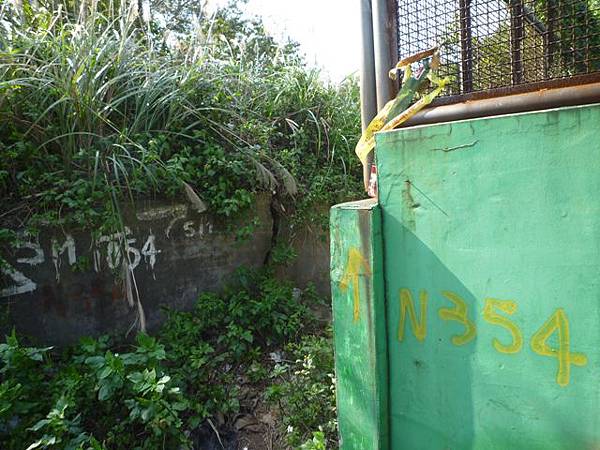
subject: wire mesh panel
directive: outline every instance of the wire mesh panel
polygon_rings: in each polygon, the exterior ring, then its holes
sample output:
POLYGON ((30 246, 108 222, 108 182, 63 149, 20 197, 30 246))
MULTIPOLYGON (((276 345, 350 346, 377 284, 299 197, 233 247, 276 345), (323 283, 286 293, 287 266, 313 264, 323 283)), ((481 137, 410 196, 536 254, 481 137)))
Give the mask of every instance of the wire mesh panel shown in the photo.
POLYGON ((463 94, 516 86, 525 87, 536 83, 569 78, 581 75, 600 74, 600 0, 398 0, 398 38, 399 56, 402 58, 434 46, 440 46, 441 60, 440 74, 452 77, 451 87, 446 91, 446 95, 463 94))

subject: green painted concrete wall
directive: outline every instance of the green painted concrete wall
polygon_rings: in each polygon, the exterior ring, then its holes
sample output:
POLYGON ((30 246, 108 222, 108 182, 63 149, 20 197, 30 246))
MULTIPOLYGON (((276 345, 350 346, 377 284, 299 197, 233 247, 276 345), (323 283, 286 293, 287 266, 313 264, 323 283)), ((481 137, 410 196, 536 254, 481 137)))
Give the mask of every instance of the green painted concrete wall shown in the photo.
MULTIPOLYGON (((372 259, 382 258, 385 295, 371 299, 376 305, 385 305, 385 316, 377 324, 386 323, 389 443, 390 449, 600 449, 600 158, 600 106, 594 105, 409 128, 377 135, 376 149, 382 234, 382 253, 372 259)), ((352 341, 353 330, 339 320, 343 303, 334 303, 336 347, 339 354, 341 341, 352 341)), ((338 360, 338 386, 357 385, 339 369, 344 363, 338 360)), ((350 406, 340 401, 340 429, 344 429, 350 406)), ((352 222, 346 222, 338 235, 354 235, 352 222)), ((331 268, 334 273, 344 261, 333 259, 331 268)), ((334 281, 334 302, 341 298, 334 281)), ((339 240, 332 229, 332 247, 339 240)))
POLYGON ((337 405, 341 449, 369 450, 374 449, 388 450, 388 411, 387 407, 388 393, 386 336, 381 239, 381 214, 376 202, 368 200, 339 205, 331 209, 331 273, 335 352, 337 405))

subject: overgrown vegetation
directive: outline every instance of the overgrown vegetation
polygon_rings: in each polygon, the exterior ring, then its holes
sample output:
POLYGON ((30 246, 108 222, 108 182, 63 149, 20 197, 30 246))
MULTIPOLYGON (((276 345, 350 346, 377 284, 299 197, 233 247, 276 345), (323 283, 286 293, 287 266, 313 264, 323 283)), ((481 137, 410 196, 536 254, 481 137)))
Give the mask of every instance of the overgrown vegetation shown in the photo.
MULTIPOLYGON (((23 228, 34 234, 41 225, 91 229, 102 234, 124 229, 122 211, 144 197, 185 197, 196 207, 226 218, 234 218, 252 204, 255 194, 264 191, 273 195, 273 211, 288 214, 292 223, 323 220, 328 205, 358 196, 362 191, 361 167, 353 152, 359 134, 358 85, 352 77, 337 86, 324 81, 317 70, 307 67, 294 43, 278 43, 266 33, 260 21, 246 18, 233 6, 208 16, 199 2, 175 1, 24 1, 0 2, 0 230, 0 246, 12 247, 18 237, 12 230, 23 228)), ((243 273, 235 290, 201 296, 192 312, 166 311, 168 318, 156 336, 139 334, 133 342, 107 336, 83 339, 79 345, 64 349, 37 346, 12 333, 0 347, 0 448, 115 449, 197 448, 207 434, 225 440, 224 430, 244 431, 238 422, 259 405, 272 420, 277 448, 321 449, 335 447, 336 433, 330 331, 309 312, 317 298, 310 290, 301 293, 266 273, 243 273)), ((270 254, 273 263, 290 258, 289 246, 279 241, 270 254)))
POLYGON ((277 448, 319 448, 327 442, 335 444, 334 397, 332 384, 333 356, 328 332, 321 332, 309 308, 319 301, 310 289, 301 293, 265 273, 244 272, 240 278, 241 285, 220 296, 213 294, 202 294, 191 312, 167 311, 168 319, 155 338, 140 333, 133 343, 127 343, 105 336, 97 339, 85 338, 79 345, 60 352, 54 349, 25 346, 13 332, 0 347, 0 447, 7 449, 61 448, 70 449, 124 449, 191 448, 198 443, 201 426, 225 429, 259 402, 279 419, 277 448), (242 394, 250 390, 259 396, 251 402, 242 394), (222 417, 223 424, 216 424, 216 417, 222 417))
POLYGON ((314 204, 330 204, 360 193, 360 167, 352 152, 359 132, 358 91, 356 80, 348 79, 339 86, 324 83, 315 69, 307 68, 293 43, 277 44, 264 30, 260 21, 246 19, 235 9, 224 9, 209 17, 197 17, 197 24, 174 32, 161 28, 159 19, 146 22, 138 15, 138 2, 89 2, 67 3, 24 0, 21 12, 6 2, 0 4, 0 171, 0 194, 4 200, 0 213, 5 222, 8 216, 28 225, 49 224, 119 228, 120 210, 139 197, 185 195, 218 214, 231 217, 251 204, 254 192, 271 191, 300 218, 306 218, 314 204))

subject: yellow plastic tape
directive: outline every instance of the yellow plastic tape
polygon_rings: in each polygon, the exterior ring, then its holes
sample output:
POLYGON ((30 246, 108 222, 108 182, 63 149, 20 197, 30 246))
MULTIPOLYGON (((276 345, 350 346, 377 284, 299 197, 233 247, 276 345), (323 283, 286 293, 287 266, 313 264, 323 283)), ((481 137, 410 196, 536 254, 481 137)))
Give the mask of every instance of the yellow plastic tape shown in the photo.
MULTIPOLYGON (((374 134, 381 130, 388 121, 388 115, 394 105, 398 99, 394 98, 385 104, 385 105, 372 120, 362 134, 360 139, 355 149, 355 152, 364 166, 367 162, 367 156, 373 149, 375 145, 374 134)), ((412 75, 410 65, 405 67, 404 80, 406 80, 412 75)), ((404 68, 402 67, 396 67, 396 70, 404 68)), ((390 71, 390 77, 392 72, 390 71)))
POLYGON ((424 96, 419 100, 408 108, 387 122, 379 131, 386 131, 394 129, 412 117, 423 108, 432 102, 444 89, 449 80, 448 78, 434 80, 428 76, 432 82, 438 84, 434 90, 424 96))
MULTIPOLYGON (((449 78, 440 79, 434 72, 439 64, 439 55, 436 51, 433 56, 432 70, 427 76, 432 83, 436 85, 436 88, 405 110, 391 119, 388 117, 391 110, 399 98, 396 98, 388 102, 370 123, 362 135, 355 149, 356 153, 363 165, 366 165, 368 156, 375 146, 375 132, 391 130, 395 128, 413 116, 423 108, 432 102, 444 89, 449 81, 449 78)), ((396 71, 404 69, 404 79, 403 84, 411 75, 410 63, 417 61, 413 56, 410 59, 399 62, 395 68, 390 71, 390 77, 395 78, 396 71)))

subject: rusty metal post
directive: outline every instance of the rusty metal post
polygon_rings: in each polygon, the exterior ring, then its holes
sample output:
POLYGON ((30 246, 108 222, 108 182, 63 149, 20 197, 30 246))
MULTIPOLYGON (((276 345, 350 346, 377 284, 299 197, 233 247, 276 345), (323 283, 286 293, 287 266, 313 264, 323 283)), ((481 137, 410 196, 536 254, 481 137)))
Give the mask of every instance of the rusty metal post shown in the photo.
POLYGON ((372 0, 372 8, 374 48, 375 71, 375 75, 377 94, 377 107, 380 111, 386 103, 396 95, 397 91, 397 86, 389 77, 389 70, 394 66, 397 61, 397 32, 394 2, 389 0, 372 0))
POLYGON ((460 0, 459 4, 460 12, 460 24, 461 46, 462 76, 462 93, 470 93, 473 89, 473 63, 472 40, 471 15, 471 0, 460 0))
POLYGON ((475 118, 542 110, 570 106, 600 103, 600 82, 579 85, 548 89, 511 95, 501 95, 492 98, 472 99, 458 103, 436 106, 424 109, 401 125, 401 127, 406 127, 443 122, 452 122, 475 118))
POLYGON ((523 14, 523 0, 511 0, 510 5, 511 33, 511 54, 512 76, 512 84, 515 85, 522 83, 523 79, 522 50, 521 50, 522 42, 524 37, 523 14))
POLYGON ((544 35, 545 65, 545 77, 547 78, 551 75, 554 63, 554 57, 556 50, 556 44, 559 39, 555 36, 554 31, 556 27, 557 6, 554 0, 548 0, 546 6, 546 12, 547 31, 544 35))

